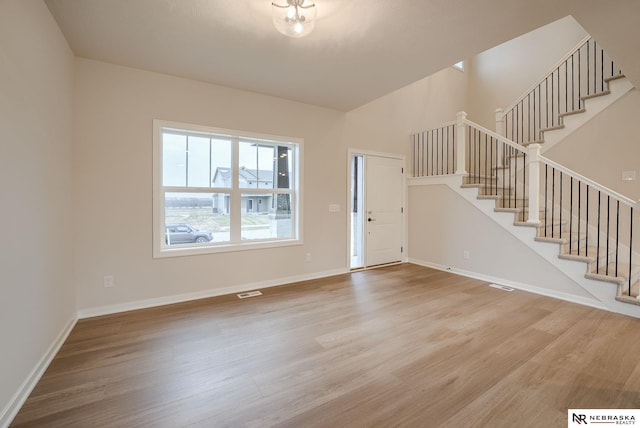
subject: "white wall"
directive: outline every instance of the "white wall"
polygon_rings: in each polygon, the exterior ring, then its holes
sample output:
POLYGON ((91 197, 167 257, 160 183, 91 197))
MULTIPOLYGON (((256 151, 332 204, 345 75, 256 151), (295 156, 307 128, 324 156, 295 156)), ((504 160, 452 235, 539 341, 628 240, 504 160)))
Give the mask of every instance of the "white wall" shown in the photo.
POLYGON ((539 79, 543 76, 588 33, 570 16, 568 16, 481 53, 468 60, 469 87, 467 111, 471 120, 491 129, 495 129, 495 109, 507 107, 514 102, 539 79))
POLYGON ((308 276, 347 269, 346 238, 346 149, 343 144, 344 113, 234 89, 77 58, 76 73, 74 130, 74 202, 76 218, 74 225, 75 263, 78 308, 86 314, 97 308, 171 296, 248 286, 265 281, 277 282, 292 277, 308 276), (304 138, 304 245, 278 248, 160 259, 152 259, 152 119, 159 119, 300 138, 304 138), (115 288, 103 288, 103 275, 114 275, 115 288), (328 213, 328 206, 331 202, 342 205, 341 213, 328 213), (305 262, 305 253, 311 253, 311 262, 305 262))
POLYGON ((0 4, 0 180, 2 184, 0 217, 3 244, 0 248, 0 270, 2 277, 0 288, 0 411, 0 427, 15 409, 14 393, 24 392, 24 385, 58 336, 75 318, 75 300, 72 269, 71 138, 73 55, 45 5, 39 0, 2 0, 0 4))

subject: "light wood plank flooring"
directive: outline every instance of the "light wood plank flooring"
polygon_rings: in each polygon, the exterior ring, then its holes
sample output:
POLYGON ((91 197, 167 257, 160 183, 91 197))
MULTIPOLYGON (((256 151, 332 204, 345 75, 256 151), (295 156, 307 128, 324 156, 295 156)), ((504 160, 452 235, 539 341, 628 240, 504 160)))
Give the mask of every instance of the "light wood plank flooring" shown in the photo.
POLYGON ((519 291, 507 292, 491 288, 483 282, 413 265, 405 264, 263 290, 264 296, 243 300, 228 296, 78 321, 76 327, 16 418, 12 426, 81 427, 442 427, 566 427, 567 408, 640 408, 640 320, 601 311, 519 291))

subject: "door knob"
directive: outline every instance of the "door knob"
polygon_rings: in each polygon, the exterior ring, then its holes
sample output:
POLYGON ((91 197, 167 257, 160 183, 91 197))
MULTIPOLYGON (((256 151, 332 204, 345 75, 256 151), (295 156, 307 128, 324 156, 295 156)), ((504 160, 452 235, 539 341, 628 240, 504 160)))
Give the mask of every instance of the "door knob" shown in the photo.
POLYGON ((374 220, 376 219, 369 218, 368 217, 368 222, 376 221, 374 220))

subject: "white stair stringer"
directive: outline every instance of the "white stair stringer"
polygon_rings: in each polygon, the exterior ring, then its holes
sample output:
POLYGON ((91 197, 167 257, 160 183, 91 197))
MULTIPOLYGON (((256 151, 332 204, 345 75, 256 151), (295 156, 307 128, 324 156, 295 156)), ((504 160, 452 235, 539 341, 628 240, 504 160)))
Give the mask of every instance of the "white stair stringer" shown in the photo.
POLYGON ((537 232, 537 224, 528 224, 528 226, 514 225, 514 214, 510 212, 495 212, 495 200, 489 199, 477 199, 479 189, 471 187, 463 188, 462 186, 465 175, 448 175, 418 179, 421 183, 437 185, 445 185, 453 190, 535 252, 592 296, 595 300, 586 299, 572 296, 569 300, 582 304, 634 317, 640 318, 640 306, 620 302, 616 300, 618 293, 618 285, 608 282, 590 279, 584 277, 588 270, 588 264, 582 261, 559 259, 561 245, 556 243, 540 242, 535 240, 537 232))
POLYGON ((616 77, 607 81, 608 86, 608 90, 600 95, 587 98, 583 100, 584 107, 582 111, 567 114, 562 116, 562 121, 563 127, 555 128, 543 132, 543 141, 541 145, 541 154, 547 151, 608 107, 614 103, 633 88, 633 84, 625 77, 616 77))

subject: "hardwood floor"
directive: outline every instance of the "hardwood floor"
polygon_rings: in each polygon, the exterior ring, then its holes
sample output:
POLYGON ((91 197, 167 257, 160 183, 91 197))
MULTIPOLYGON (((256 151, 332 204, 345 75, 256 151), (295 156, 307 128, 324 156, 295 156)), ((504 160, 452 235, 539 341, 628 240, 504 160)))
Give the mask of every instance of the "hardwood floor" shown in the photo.
POLYGON ((518 291, 508 292, 488 287, 487 283, 413 265, 406 264, 263 290, 264 296, 242 300, 228 296, 78 321, 74 330, 15 419, 12 426, 47 427, 363 427, 367 426, 440 427, 566 427, 567 408, 640 408, 640 320, 518 291))

